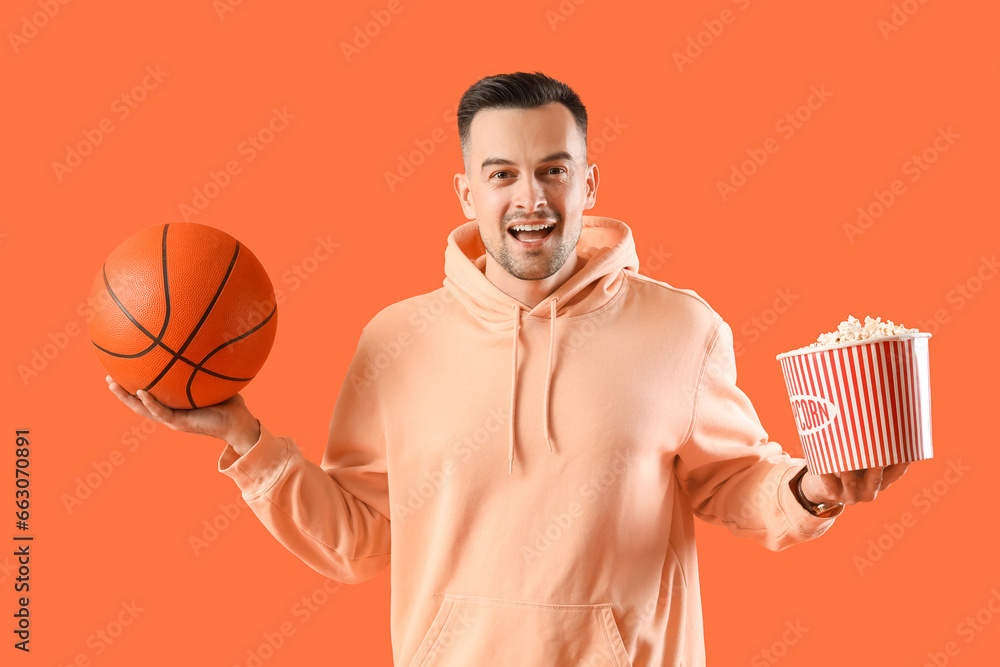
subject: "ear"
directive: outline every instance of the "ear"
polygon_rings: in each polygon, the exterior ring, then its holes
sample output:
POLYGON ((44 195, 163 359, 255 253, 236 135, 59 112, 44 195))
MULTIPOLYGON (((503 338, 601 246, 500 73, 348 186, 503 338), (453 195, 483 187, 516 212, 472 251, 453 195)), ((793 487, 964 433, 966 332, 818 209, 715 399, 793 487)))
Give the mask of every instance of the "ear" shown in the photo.
POLYGON ((592 208, 596 205, 596 194, 599 183, 599 171, 596 164, 589 164, 586 179, 586 196, 584 206, 584 210, 588 210, 592 208))
POLYGON ((477 218, 472 192, 467 176, 463 173, 456 173, 454 179, 454 188, 458 197, 464 213, 468 220, 472 220, 477 218))

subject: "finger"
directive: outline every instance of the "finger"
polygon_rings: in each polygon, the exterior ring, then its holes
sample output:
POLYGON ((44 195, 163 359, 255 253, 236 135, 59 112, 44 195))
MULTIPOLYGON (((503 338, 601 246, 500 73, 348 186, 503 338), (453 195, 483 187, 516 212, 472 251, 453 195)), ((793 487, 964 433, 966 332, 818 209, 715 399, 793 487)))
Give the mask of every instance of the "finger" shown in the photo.
POLYGON ((881 489, 886 489, 906 472, 909 466, 909 462, 904 462, 890 465, 886 467, 882 478, 881 489))
POLYGON ((818 479, 822 486, 823 498, 838 498, 842 496, 843 486, 839 474, 834 472, 817 475, 814 476, 818 479))
POLYGON ((881 468, 866 468, 847 472, 841 476, 845 496, 844 503, 849 504, 855 504, 861 502, 869 502, 874 499, 877 492, 877 481, 881 476, 881 468))
POLYGON ((140 416, 149 419, 154 419, 140 399, 124 390, 121 386, 111 380, 108 385, 110 391, 120 400, 124 403, 134 412, 140 416))
POLYGON ((137 396, 154 420, 158 421, 172 428, 176 428, 176 418, 175 411, 159 402, 153 395, 144 390, 137 390, 137 396))
POLYGON ((860 471, 845 471, 840 476, 840 480, 843 487, 843 497, 842 501, 847 504, 853 504, 857 502, 860 495, 860 488, 862 484, 864 470, 860 477, 857 473, 860 471))
POLYGON ((863 490, 864 496, 864 500, 869 502, 875 499, 880 488, 884 473, 884 466, 871 467, 866 471, 863 490))

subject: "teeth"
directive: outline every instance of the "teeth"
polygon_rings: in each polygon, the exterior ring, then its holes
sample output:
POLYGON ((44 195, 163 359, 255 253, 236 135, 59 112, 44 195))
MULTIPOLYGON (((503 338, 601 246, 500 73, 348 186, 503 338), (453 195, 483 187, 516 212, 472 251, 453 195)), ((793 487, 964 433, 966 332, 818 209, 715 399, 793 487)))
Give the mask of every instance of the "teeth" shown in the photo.
POLYGON ((516 225, 510 229, 516 231, 536 231, 548 228, 554 226, 554 223, 542 223, 544 224, 526 225, 522 224, 520 225, 516 225))

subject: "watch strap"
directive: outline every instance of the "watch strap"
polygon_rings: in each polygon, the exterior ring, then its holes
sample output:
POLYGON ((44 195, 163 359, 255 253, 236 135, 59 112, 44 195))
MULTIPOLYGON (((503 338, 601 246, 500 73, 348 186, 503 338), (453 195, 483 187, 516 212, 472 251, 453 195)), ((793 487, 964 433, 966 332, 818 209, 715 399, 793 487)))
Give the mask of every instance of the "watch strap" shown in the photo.
POLYGON ((832 503, 824 502, 816 504, 810 501, 805 497, 801 489, 801 480, 808 471, 808 467, 804 467, 790 480, 790 486, 798 502, 811 514, 819 518, 829 518, 845 505, 842 503, 832 503))

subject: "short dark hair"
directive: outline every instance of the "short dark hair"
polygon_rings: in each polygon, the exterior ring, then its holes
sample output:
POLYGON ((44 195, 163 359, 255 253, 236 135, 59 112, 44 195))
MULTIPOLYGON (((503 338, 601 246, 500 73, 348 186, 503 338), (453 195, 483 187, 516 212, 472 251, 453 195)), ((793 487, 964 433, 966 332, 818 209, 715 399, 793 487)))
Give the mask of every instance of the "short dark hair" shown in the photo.
POLYGON ((570 110, 586 147, 588 117, 586 109, 579 97, 569 86, 540 72, 516 72, 509 74, 501 74, 484 77, 468 88, 462 96, 458 106, 457 114, 459 135, 463 157, 467 155, 471 123, 476 113, 486 109, 531 109, 555 102, 561 103, 570 110))

